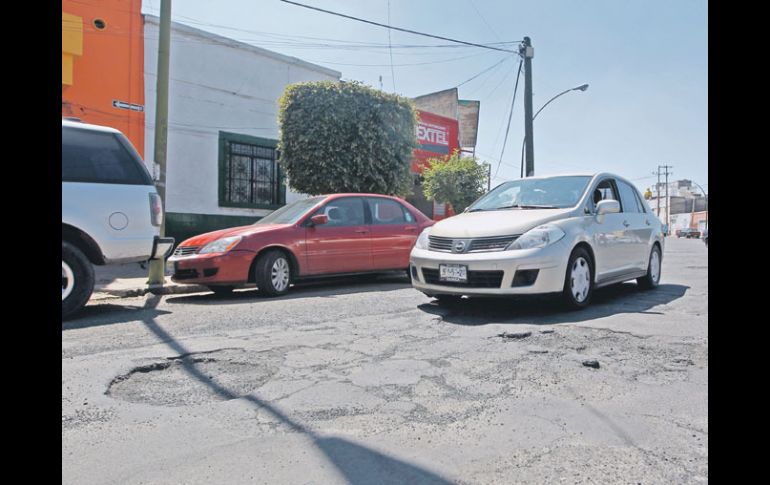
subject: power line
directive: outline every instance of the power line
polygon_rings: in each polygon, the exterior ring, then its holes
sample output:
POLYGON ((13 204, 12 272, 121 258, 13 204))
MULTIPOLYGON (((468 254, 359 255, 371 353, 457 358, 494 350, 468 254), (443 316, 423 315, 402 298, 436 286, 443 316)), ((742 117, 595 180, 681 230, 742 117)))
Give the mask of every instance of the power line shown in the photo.
POLYGON ((495 177, 497 176, 503 156, 506 145, 510 127, 515 100, 523 61, 523 59, 520 61, 512 100, 508 120, 506 131, 504 138, 503 145, 501 152, 499 163, 495 173, 495 177))
MULTIPOLYGON (((391 41, 391 31, 392 30, 388 29, 388 41, 390 60, 390 66, 392 78, 393 90, 394 94, 396 92, 395 77, 394 73, 393 60, 392 46, 391 41)), ((387 4, 388 8, 388 25, 391 21, 390 14, 390 0, 388 0, 387 4)))
POLYGON ((487 68, 468 79, 456 85, 455 87, 459 87, 469 82, 487 72, 493 69, 504 62, 510 58, 511 57, 505 57, 488 68, 487 68))
POLYGON ((489 45, 478 44, 459 40, 425 33, 379 23, 364 19, 343 14, 287 0, 280 0, 280 1, 313 10, 365 23, 390 29, 442 40, 488 49, 518 54, 518 51, 493 47, 489 45))
POLYGON ((476 6, 473 0, 469 0, 473 8, 484 23, 498 40, 500 40, 500 37, 486 20, 476 6))

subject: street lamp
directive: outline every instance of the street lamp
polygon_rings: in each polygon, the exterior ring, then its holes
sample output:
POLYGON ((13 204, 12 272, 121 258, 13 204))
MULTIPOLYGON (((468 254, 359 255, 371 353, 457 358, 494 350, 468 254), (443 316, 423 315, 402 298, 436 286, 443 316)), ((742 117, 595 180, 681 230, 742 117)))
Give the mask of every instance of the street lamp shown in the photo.
MULTIPOLYGON (((582 84, 582 85, 572 88, 566 90, 554 96, 541 107, 534 115, 532 119, 533 121, 542 110, 549 104, 557 98, 569 92, 574 91, 586 91, 590 85, 587 84, 582 84)), ((525 177, 524 176, 524 150, 526 141, 526 137, 522 140, 521 161, 521 178, 525 177)))

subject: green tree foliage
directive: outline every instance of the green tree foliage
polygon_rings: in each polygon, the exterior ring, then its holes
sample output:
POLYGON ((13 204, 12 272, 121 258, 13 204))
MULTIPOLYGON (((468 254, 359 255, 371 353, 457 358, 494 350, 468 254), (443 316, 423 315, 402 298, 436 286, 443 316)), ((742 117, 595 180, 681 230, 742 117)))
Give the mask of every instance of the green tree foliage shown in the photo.
POLYGON ((319 81, 298 83, 287 86, 279 102, 278 120, 280 129, 280 163, 288 177, 290 186, 297 191, 313 195, 340 192, 367 192, 394 195, 405 195, 411 191, 413 182, 410 170, 413 149, 417 146, 415 133, 416 115, 412 102, 406 98, 376 90, 356 82, 319 81))
POLYGON ((430 166, 423 173, 423 187, 424 195, 430 200, 450 203, 456 212, 461 212, 479 197, 485 193, 485 187, 487 179, 487 170, 486 165, 480 165, 472 158, 460 158, 460 151, 455 151, 451 157, 445 158, 428 159, 430 166))

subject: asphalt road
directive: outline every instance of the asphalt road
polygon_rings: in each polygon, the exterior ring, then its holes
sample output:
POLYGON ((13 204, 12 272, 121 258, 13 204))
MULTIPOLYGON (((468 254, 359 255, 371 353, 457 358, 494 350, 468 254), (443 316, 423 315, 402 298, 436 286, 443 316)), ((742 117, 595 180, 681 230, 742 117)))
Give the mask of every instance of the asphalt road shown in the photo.
POLYGON ((631 282, 597 291, 592 307, 579 312, 563 312, 548 300, 473 299, 445 308, 411 288, 403 276, 357 278, 302 285, 280 299, 263 298, 256 290, 241 290, 226 298, 200 294, 91 301, 80 317, 62 324, 62 484, 291 483, 308 484, 497 483, 583 483, 632 484, 708 482, 708 252, 701 240, 667 239, 661 285, 654 291, 641 291, 631 282))

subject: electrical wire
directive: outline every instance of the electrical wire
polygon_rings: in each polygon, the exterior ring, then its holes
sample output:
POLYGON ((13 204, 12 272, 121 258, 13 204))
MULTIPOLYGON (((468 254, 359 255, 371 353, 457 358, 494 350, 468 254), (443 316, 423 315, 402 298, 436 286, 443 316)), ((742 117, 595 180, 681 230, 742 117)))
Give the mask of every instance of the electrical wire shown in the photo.
POLYGON ((434 38, 451 42, 505 52, 512 53, 518 53, 518 51, 493 47, 489 45, 478 44, 459 40, 435 35, 416 31, 379 23, 364 19, 307 5, 287 0, 280 0, 280 1, 313 10, 365 23, 390 29, 427 37, 434 38))
MULTIPOLYGON (((396 91, 395 79, 393 61, 392 45, 391 40, 391 31, 392 30, 388 29, 388 41, 390 60, 390 66, 392 79, 393 89, 394 94, 396 91)), ((391 21, 390 14, 390 0, 387 1, 388 11, 388 25, 391 21)))
POLYGON ((495 177, 497 176, 503 156, 506 145, 509 132, 516 95, 523 62, 523 59, 520 61, 516 81, 508 119, 508 122, 503 142, 503 146, 501 152, 500 159, 495 173, 495 177))

